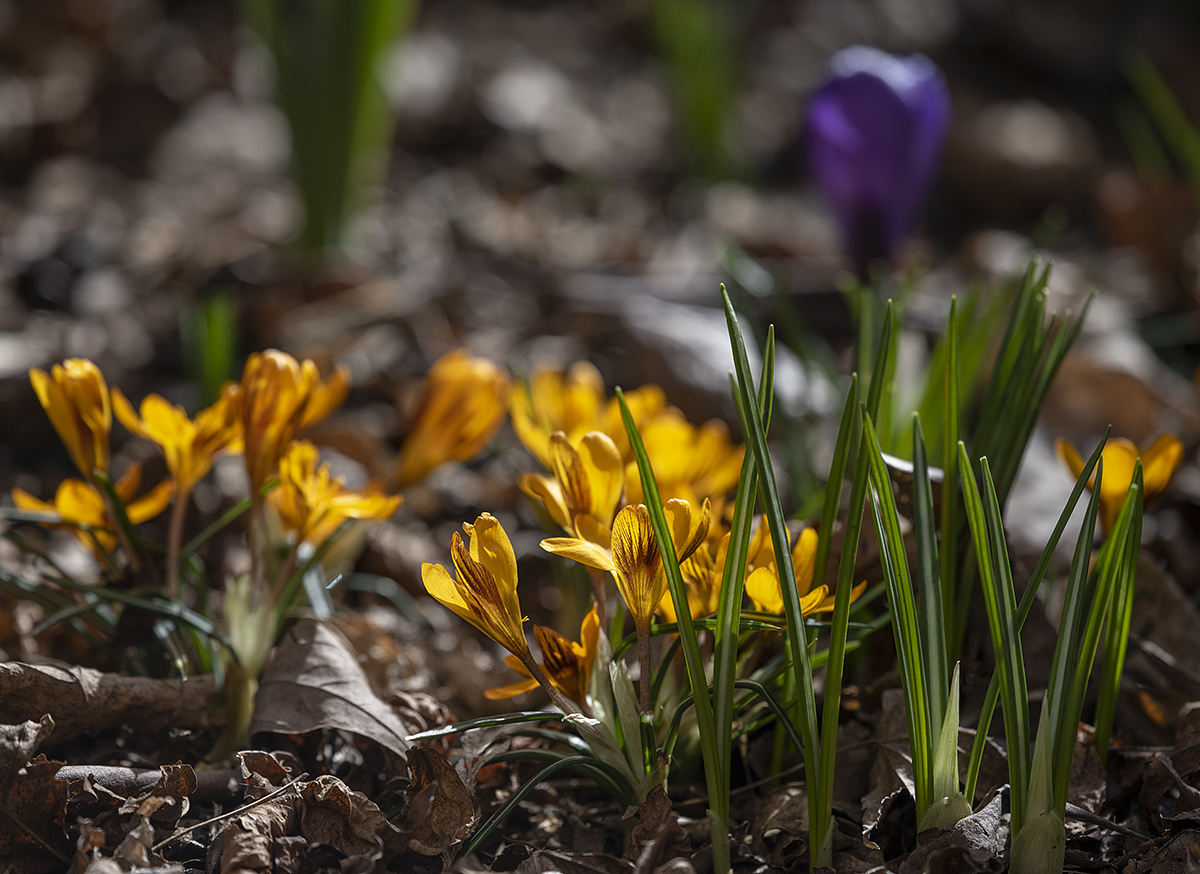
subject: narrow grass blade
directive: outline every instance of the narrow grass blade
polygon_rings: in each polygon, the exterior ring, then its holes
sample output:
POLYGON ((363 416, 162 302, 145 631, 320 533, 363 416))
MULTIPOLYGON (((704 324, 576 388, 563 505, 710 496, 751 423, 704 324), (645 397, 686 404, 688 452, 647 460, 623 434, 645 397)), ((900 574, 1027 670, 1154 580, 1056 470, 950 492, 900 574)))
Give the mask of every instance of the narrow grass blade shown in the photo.
MULTIPOLYGON (((959 586, 955 571, 957 566, 960 529, 960 503, 957 446, 959 438, 961 376, 957 300, 953 297, 944 340, 944 374, 941 447, 943 475, 940 512, 939 579, 942 590, 943 622, 953 624, 957 613, 955 599, 969 599, 972 591, 966 586, 959 586)), ((959 630, 949 626, 945 630, 946 664, 955 660, 957 642, 960 638, 959 630)))
MULTIPOLYGON (((737 316, 727 293, 723 288, 722 293, 741 401, 746 413, 744 425, 750 425, 746 437, 760 475, 760 494, 773 542, 787 620, 786 635, 793 652, 800 703, 800 732, 804 742, 802 750, 808 780, 814 786, 819 784, 818 763, 819 733, 804 623, 789 548, 790 543, 762 423, 762 415, 754 392, 749 363, 737 316)), ((825 864, 820 858, 830 824, 822 811, 812 810, 810 794, 810 846, 817 848, 818 864, 825 864)), ((697 714, 701 715, 705 702, 698 695, 697 714)))
MULTIPOLYGON (((758 477, 753 454, 746 452, 739 477, 729 542, 719 596, 713 666, 715 721, 718 732, 718 768, 721 775, 729 775, 731 767, 731 736, 723 727, 734 723, 733 685, 737 672, 737 657, 746 567, 757 489, 758 477)), ((769 330, 764 350, 762 370, 759 382, 759 403, 768 418, 762 425, 768 426, 773 397, 775 348, 773 330, 769 330)), ((735 381, 732 394, 739 407, 739 416, 745 418, 735 381)))
MULTIPOLYGON (((686 589, 652 467, 622 390, 618 388, 616 392, 631 449, 638 467, 644 498, 659 549, 663 569, 675 608, 686 670, 693 695, 697 702, 696 717, 705 764, 706 781, 713 813, 725 812, 724 819, 714 825, 718 829, 728 830, 728 793, 721 794, 722 777, 716 772, 720 760, 718 750, 718 735, 703 662, 687 598, 686 589)), ((726 870, 729 864, 726 854, 729 842, 721 834, 714 834, 714 865, 719 872, 726 870)))
MULTIPOLYGON (((861 446, 854 449, 857 459, 854 476, 851 485, 841 557, 839 562, 833 615, 831 619, 827 657, 825 693, 820 734, 819 800, 822 813, 827 810, 831 813, 834 787, 837 740, 845 657, 857 644, 848 640, 855 569, 863 522, 866 498, 870 478, 868 453, 862 451, 861 446)), ((857 397, 856 382, 852 380, 850 398, 857 397)), ((865 594, 857 604, 865 605, 868 599, 865 594)), ((819 583, 825 577, 814 577, 819 583)), ((814 656, 813 667, 818 667, 814 656)), ((855 430, 851 425, 846 431, 855 430)))
POLYGON ((563 714, 557 711, 519 711, 493 716, 483 717, 443 726, 408 736, 406 740, 413 742, 424 740, 429 740, 474 730, 521 723, 562 720, 563 714))
POLYGON ((863 428, 864 440, 863 450, 870 466, 872 506, 890 607, 893 617, 893 632, 900 663, 909 733, 918 812, 926 810, 932 802, 932 752, 935 742, 927 694, 928 685, 922 662, 920 630, 900 523, 882 450, 869 416, 864 416, 863 428))
MULTIPOLYGON (((1028 786, 1029 752, 1028 696, 1018 627, 1016 621, 1010 569, 997 505, 992 491, 986 512, 974 475, 962 477, 966 514, 974 543, 1000 682, 1000 690, 1009 760, 1013 829, 1018 830, 1023 823, 1028 786)), ((959 441, 960 468, 965 472, 972 470, 965 445, 959 441)), ((985 484, 991 487, 985 459, 981 459, 985 484)))
POLYGON ((1131 483, 1121 511, 1096 561, 1097 579, 1088 609, 1087 621, 1079 643, 1069 701, 1058 735, 1055 768, 1055 802, 1059 810, 1065 809, 1070 770, 1071 755, 1076 739, 1076 727, 1081 716, 1087 688, 1106 617, 1110 615, 1110 604, 1126 572, 1132 573, 1135 565, 1126 564, 1130 554, 1127 547, 1127 539, 1133 526, 1134 507, 1141 504, 1141 487, 1131 483))
POLYGON ((919 650, 921 655, 931 727, 941 726, 945 715, 949 678, 949 663, 947 659, 942 594, 938 561, 938 549, 932 491, 923 433, 919 416, 913 415, 913 519, 916 544, 916 583, 919 637, 919 650))
POLYGON ((841 418, 825 493, 818 533, 817 551, 814 563, 814 582, 819 585, 825 580, 835 525, 838 519, 842 491, 849 458, 857 456, 860 425, 858 419, 859 397, 859 384, 857 372, 852 376, 841 418))
MULTIPOLYGON (((1074 746, 1077 717, 1072 721, 1068 711, 1070 690, 1078 670, 1079 647, 1088 615, 1089 604, 1094 586, 1089 586, 1090 561, 1104 470, 1102 458, 1096 465, 1095 482, 1069 572, 1056 644, 1051 664, 1051 671, 1043 708, 1048 713, 1047 728, 1049 737, 1056 739, 1069 731, 1069 746, 1074 746)), ((1053 739, 1051 749, 1062 749, 1057 740, 1053 739)), ((1051 765, 1058 759, 1054 757, 1048 760, 1051 765)))
POLYGON ((1121 556, 1122 566, 1117 585, 1113 593, 1107 624, 1105 648, 1095 719, 1095 742, 1102 763, 1106 762, 1113 721, 1115 713, 1131 625, 1134 587, 1140 552, 1144 491, 1141 466, 1138 461, 1132 483, 1139 490, 1133 506, 1128 536, 1125 541, 1121 556))
MULTIPOLYGON (((1028 616, 1062 535, 1101 457, 1108 435, 1107 430, 1082 470, 1033 572, 1018 607, 1018 624, 1022 627, 1028 616)), ((999 698, 1000 678, 998 673, 993 673, 986 695, 972 749, 964 791, 968 799, 973 800, 981 765, 985 744, 994 710, 999 698)), ((1091 541, 1087 540, 1089 548, 1091 541)))
POLYGON ((472 853, 487 836, 540 784, 562 770, 573 769, 585 776, 603 783, 613 792, 614 797, 621 798, 621 793, 614 791, 615 787, 624 782, 624 776, 600 760, 590 756, 569 756, 553 762, 524 784, 506 800, 504 804, 462 845, 458 852, 458 857, 462 858, 472 853))

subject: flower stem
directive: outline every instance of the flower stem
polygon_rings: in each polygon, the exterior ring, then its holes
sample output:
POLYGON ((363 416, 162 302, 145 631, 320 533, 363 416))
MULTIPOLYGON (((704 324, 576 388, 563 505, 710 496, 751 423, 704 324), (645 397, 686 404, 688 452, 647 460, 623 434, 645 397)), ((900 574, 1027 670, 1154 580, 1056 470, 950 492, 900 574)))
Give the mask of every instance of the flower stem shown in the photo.
POLYGON ((522 663, 551 699, 554 704, 565 714, 580 713, 580 709, 562 694, 548 679, 541 667, 531 655, 527 653, 516 655, 522 663))
POLYGON ((638 621, 635 626, 638 640, 639 662, 640 669, 639 676, 639 684, 640 706, 643 713, 651 713, 651 693, 652 679, 650 637, 648 624, 638 621))
POLYGON ((272 601, 277 602, 296 568, 296 561, 301 541, 298 537, 296 542, 292 545, 282 565, 276 578, 272 592, 272 601))
POLYGON ((184 526, 190 494, 190 490, 180 490, 176 495, 168 530, 167 556, 166 560, 167 572, 166 593, 168 598, 173 600, 178 597, 179 579, 181 575, 180 560, 180 551, 184 526))

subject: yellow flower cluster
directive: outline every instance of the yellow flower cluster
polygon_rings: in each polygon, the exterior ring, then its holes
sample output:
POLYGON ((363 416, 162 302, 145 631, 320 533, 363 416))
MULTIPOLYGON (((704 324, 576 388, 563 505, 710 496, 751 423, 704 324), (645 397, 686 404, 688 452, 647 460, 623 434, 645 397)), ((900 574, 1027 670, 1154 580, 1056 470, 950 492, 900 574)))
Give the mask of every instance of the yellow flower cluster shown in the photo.
MULTIPOLYGON (((577 363, 565 373, 549 370, 535 371, 527 389, 513 393, 512 422, 516 435, 549 472, 525 474, 517 483, 565 533, 542 541, 543 549, 611 575, 643 640, 656 612, 669 621, 676 620, 659 550, 617 402, 606 397, 600 376, 590 364, 577 363)), ((650 384, 625 395, 654 470, 688 593, 689 611, 695 619, 716 611, 729 540, 720 512, 739 477, 745 447, 732 445, 726 425, 715 421, 696 427, 667 404, 662 389, 650 384)), ((487 577, 462 558, 466 553, 457 534, 451 548, 457 579, 440 565, 425 563, 422 568, 426 591, 514 654, 509 663, 528 679, 490 692, 492 698, 528 692, 537 682, 517 600, 516 564, 506 562, 487 577)), ((560 693, 586 712, 587 672, 595 651, 592 612, 582 626, 580 643, 570 642, 550 630, 535 626, 534 633, 543 654, 547 692, 560 693)), ((763 524, 758 530, 748 568, 747 591, 757 610, 781 613, 782 597, 770 539, 763 524)), ((832 607, 826 586, 812 587, 816 532, 803 532, 792 555, 805 615, 832 607)), ((466 529, 472 537, 471 556, 483 524, 487 540, 509 541, 495 518, 486 513, 466 529)), ((854 588, 856 599, 866 584, 854 588)))

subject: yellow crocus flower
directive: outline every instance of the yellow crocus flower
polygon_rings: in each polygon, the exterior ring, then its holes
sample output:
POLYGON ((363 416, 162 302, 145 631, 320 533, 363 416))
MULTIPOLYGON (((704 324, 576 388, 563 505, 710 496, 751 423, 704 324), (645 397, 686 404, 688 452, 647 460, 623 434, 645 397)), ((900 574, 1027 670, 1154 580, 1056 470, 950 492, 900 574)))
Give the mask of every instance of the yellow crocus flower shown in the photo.
MULTIPOLYGON (((1110 532, 1119 514, 1132 480, 1135 463, 1140 459, 1142 466, 1144 497, 1146 504, 1166 489, 1182 462, 1184 446, 1174 434, 1161 434, 1147 449, 1140 449, 1131 441, 1121 438, 1109 439, 1102 450, 1103 470, 1100 499, 1100 514, 1104 532, 1110 532)), ((1076 479, 1081 475, 1086 463, 1076 448, 1066 440, 1059 438, 1055 442, 1055 453, 1076 479)), ((1087 488, 1094 488, 1094 472, 1087 488)))
MULTIPOLYGON (((574 363, 564 375, 560 370, 541 368, 535 371, 528 387, 514 392, 511 415, 514 430, 525 447, 547 468, 552 468, 551 437, 557 431, 563 431, 572 445, 577 445, 582 436, 590 431, 602 431, 613 441, 627 462, 630 458, 630 450, 618 402, 607 398, 600 373, 588 361, 574 363)), ((635 423, 640 424, 665 409, 665 396, 660 387, 650 384, 625 393, 635 423)))
POLYGON ((53 366, 49 374, 37 368, 29 370, 30 380, 37 396, 79 471, 89 483, 95 481, 93 471, 98 470, 107 473, 109 464, 109 439, 112 423, 112 410, 109 390, 102 373, 94 363, 86 359, 73 358, 53 366))
POLYGON ((236 384, 226 386, 217 402, 190 419, 184 410, 156 394, 148 395, 142 402, 138 413, 119 389, 112 389, 113 406, 117 417, 129 431, 162 447, 167 467, 174 478, 181 496, 187 496, 211 468, 216 455, 240 442, 239 400, 241 391, 236 384))
POLYGON ((453 578, 443 565, 422 563, 422 577, 426 590, 431 596, 517 656, 528 667, 531 655, 523 630, 523 621, 517 595, 517 564, 510 540, 497 519, 488 513, 482 513, 473 525, 464 522, 463 527, 470 540, 466 547, 460 535, 455 531, 451 544, 451 556, 457 575, 453 578))
MULTIPOLYGON (((116 550, 117 540, 111 532, 115 530, 116 522, 111 516, 103 493, 90 483, 76 479, 68 479, 59 484, 53 504, 43 501, 20 489, 14 489, 12 493, 14 504, 21 510, 44 513, 56 516, 58 521, 44 523, 56 527, 86 525, 92 529, 96 540, 86 531, 76 529, 77 536, 84 545, 95 553, 97 541, 107 554, 116 550)), ((133 499, 141 483, 141 465, 133 464, 125 475, 113 485, 114 490, 125 506, 130 523, 139 524, 160 515, 169 503, 174 492, 174 481, 165 480, 141 498, 133 499)))
MULTIPOLYGON (((750 570, 745 583, 745 590, 756 610, 780 616, 784 609, 784 601, 771 538, 764 519, 755 534, 749 550, 750 570)), ((835 598, 824 584, 813 589, 818 534, 813 528, 804 528, 791 552, 792 565, 799 596, 801 611, 805 617, 821 612, 831 612, 834 608, 835 598)), ((865 580, 852 588, 851 603, 861 596, 866 587, 865 580)))
POLYGON ((431 368, 413 425, 400 450, 395 477, 398 487, 403 488, 422 479, 441 464, 452 461, 465 461, 480 453, 503 423, 509 405, 510 383, 507 373, 488 359, 471 357, 461 348, 443 356, 431 368))
POLYGON ((341 366, 327 379, 322 381, 316 364, 310 360, 299 362, 292 356, 277 350, 251 354, 246 362, 240 387, 241 396, 240 409, 246 467, 252 488, 255 492, 275 474, 282 452, 298 431, 322 420, 345 400, 349 386, 349 370, 341 366))
MULTIPOLYGON (((673 497, 694 502, 707 498, 719 502, 737 485, 745 449, 732 443, 727 426, 719 420, 712 420, 697 427, 688 422, 679 410, 670 409, 639 425, 639 431, 656 476, 661 495, 665 498, 673 497)), ((635 464, 631 463, 626 473, 630 503, 642 501, 641 485, 635 464)))
MULTIPOLYGON (((534 625, 534 636, 543 655, 543 669, 551 684, 568 698, 585 708, 599 635, 600 625, 597 608, 593 606, 581 623, 579 643, 572 642, 551 628, 534 625)), ((515 671, 524 675, 527 679, 506 686, 486 690, 483 695, 490 700, 506 699, 530 691, 538 686, 538 682, 515 656, 507 656, 504 663, 515 671)))
POLYGON ((330 475, 328 463, 318 465, 318 448, 309 441, 293 441, 280 462, 280 485, 267 494, 267 503, 278 512, 284 528, 296 536, 296 542, 308 541, 316 547, 333 535, 345 520, 384 521, 392 516, 403 499, 399 496, 390 497, 378 491, 353 492, 345 489, 343 481, 330 475))
MULTIPOLYGON (((643 504, 625 506, 615 517, 611 534, 611 548, 607 551, 594 543, 575 538, 551 538, 541 542, 544 549, 611 573, 638 629, 648 629, 653 614, 662 600, 667 585, 660 554, 647 507, 643 504)), ((706 499, 698 512, 686 501, 671 499, 664 507, 677 557, 682 564, 704 543, 711 521, 711 505, 706 499)))
MULTIPOLYGON (((557 430, 550 439, 550 466, 554 475, 527 474, 519 479, 519 487, 532 497, 541 500, 552 519, 565 530, 579 537, 598 526, 608 531, 618 510, 625 487, 625 466, 619 450, 608 436, 598 431, 589 432, 581 438, 577 448, 572 445, 565 432, 557 430)), ((608 538, 605 534, 603 546, 608 546, 608 538)))

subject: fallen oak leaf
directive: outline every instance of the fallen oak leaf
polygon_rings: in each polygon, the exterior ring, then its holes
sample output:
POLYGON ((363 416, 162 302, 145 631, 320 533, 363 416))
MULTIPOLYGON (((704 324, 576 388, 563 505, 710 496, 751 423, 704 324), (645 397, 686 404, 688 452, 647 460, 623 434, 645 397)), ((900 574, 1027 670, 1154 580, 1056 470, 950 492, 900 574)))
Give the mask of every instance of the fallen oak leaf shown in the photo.
POLYGON ((330 625, 307 619, 297 623, 277 647, 274 656, 260 678, 254 713, 249 729, 250 736, 263 732, 302 734, 321 729, 344 730, 376 742, 397 754, 404 755, 411 745, 406 739, 410 732, 391 708, 375 695, 357 658, 343 638, 330 625))

